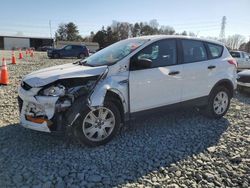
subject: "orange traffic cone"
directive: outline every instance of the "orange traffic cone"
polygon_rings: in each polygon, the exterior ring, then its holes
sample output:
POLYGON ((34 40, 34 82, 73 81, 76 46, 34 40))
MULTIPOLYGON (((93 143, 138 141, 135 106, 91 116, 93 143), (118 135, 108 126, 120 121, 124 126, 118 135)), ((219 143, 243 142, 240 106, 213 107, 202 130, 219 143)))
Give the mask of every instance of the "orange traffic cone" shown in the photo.
POLYGON ((21 49, 19 49, 19 59, 23 59, 23 55, 21 49))
POLYGON ((9 77, 7 69, 7 67, 4 57, 2 60, 1 76, 1 78, 0 83, 4 85, 8 85, 9 83, 9 77))
POLYGON ((34 57, 34 53, 32 49, 30 52, 30 57, 34 58, 32 57, 34 57))
MULTIPOLYGON (((1 70, 0 72, 0 85, 1 83, 1 70)), ((2 62, 5 61, 4 56, 2 59, 2 62)))
POLYGON ((12 64, 16 64, 16 60, 15 55, 13 50, 12 52, 12 64))

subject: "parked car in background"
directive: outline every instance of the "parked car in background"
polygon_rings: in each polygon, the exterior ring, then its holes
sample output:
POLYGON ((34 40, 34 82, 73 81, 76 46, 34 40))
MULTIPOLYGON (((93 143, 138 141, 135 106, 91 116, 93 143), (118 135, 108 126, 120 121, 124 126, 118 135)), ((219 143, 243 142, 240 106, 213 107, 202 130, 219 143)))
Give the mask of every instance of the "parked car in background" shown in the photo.
POLYGON ((243 91, 248 91, 249 93, 250 89, 250 70, 245 70, 238 73, 237 81, 238 89, 240 92, 243 91))
POLYGON ((221 43, 208 40, 181 36, 148 36, 128 39, 120 41, 101 50, 86 59, 72 63, 39 70, 24 77, 19 88, 19 100, 21 125, 27 128, 47 132, 71 130, 76 138, 84 144, 95 146, 107 143, 113 138, 125 122, 143 114, 146 116, 149 112, 162 112, 167 113, 166 109, 180 107, 187 105, 199 107, 205 115, 211 118, 220 118, 225 115, 230 105, 230 101, 237 86, 236 77, 236 63, 225 46, 221 43))
POLYGON ((89 52, 86 46, 82 45, 67 45, 62 48, 58 49, 54 48, 55 49, 49 49, 47 52, 48 57, 53 58, 58 58, 71 57, 75 57, 83 59, 84 58, 89 56, 89 52))
POLYGON ((250 57, 248 53, 241 51, 230 51, 231 56, 236 60, 238 65, 237 66, 238 70, 249 69, 250 69, 250 57))

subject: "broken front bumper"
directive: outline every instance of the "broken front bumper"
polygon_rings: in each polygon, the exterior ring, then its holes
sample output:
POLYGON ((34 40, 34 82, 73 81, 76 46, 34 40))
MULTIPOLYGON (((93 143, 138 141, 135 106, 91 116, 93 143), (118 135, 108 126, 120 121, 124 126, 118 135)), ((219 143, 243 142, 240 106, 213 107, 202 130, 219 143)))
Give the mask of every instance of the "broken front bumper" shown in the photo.
POLYGON ((58 97, 38 96, 36 96, 40 88, 32 88, 28 90, 23 89, 25 88, 19 87, 18 91, 19 97, 18 102, 19 100, 20 118, 20 123, 23 127, 39 131, 47 132, 51 132, 51 126, 53 125, 53 121, 52 120, 55 115, 56 103, 58 99, 58 97))

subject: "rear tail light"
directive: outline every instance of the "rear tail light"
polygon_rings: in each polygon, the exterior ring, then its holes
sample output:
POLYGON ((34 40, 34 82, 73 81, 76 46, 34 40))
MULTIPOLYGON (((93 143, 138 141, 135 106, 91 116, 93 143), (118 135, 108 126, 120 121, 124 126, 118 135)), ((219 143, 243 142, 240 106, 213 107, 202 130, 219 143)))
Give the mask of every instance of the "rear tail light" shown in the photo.
POLYGON ((236 60, 234 59, 230 59, 229 58, 228 63, 235 66, 236 68, 237 66, 238 65, 236 60))

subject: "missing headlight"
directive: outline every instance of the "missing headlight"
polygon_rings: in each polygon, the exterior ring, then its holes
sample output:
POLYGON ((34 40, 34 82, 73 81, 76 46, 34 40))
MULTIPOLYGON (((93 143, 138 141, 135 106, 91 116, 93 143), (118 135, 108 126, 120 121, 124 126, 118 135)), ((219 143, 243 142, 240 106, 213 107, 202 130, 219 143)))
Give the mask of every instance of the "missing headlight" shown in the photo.
POLYGON ((45 89, 40 93, 45 96, 49 96, 60 97, 65 95, 65 88, 64 86, 59 84, 60 85, 55 86, 51 86, 48 88, 45 89))

